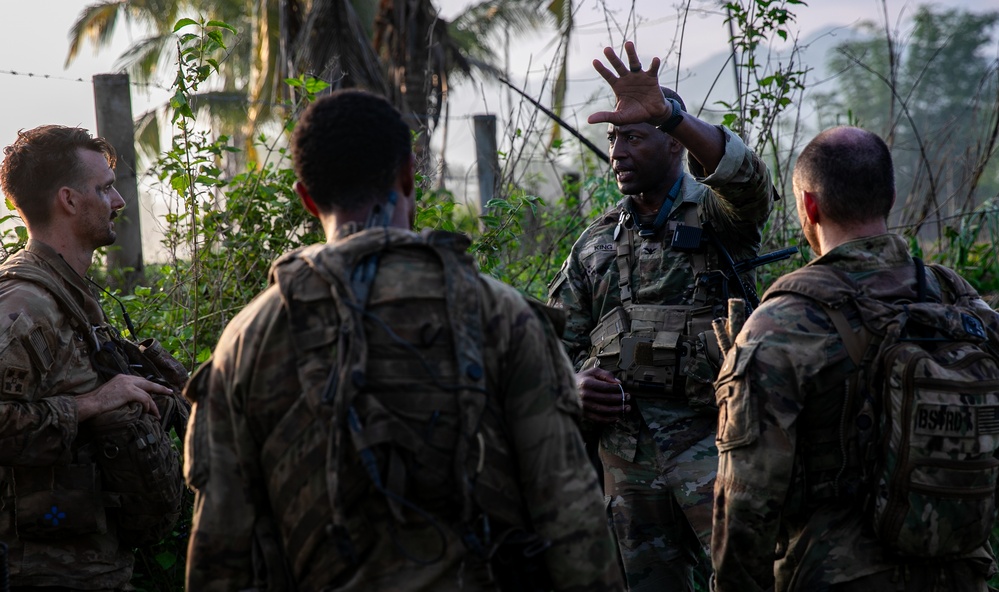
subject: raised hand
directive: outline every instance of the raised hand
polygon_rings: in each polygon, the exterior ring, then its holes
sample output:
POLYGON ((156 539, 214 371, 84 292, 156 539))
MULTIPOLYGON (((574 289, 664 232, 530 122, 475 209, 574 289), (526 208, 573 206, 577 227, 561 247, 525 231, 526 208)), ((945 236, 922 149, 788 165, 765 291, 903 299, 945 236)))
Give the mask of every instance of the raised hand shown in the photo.
POLYGON ((643 123, 660 124, 671 116, 671 107, 665 100, 658 82, 659 58, 653 58, 648 70, 643 70, 633 42, 629 41, 624 44, 628 60, 627 66, 611 47, 604 48, 604 55, 615 72, 610 71, 598 58, 593 61, 593 65, 597 72, 607 81, 614 93, 617 101, 614 111, 605 111, 594 113, 588 117, 588 123, 610 123, 616 125, 643 123))

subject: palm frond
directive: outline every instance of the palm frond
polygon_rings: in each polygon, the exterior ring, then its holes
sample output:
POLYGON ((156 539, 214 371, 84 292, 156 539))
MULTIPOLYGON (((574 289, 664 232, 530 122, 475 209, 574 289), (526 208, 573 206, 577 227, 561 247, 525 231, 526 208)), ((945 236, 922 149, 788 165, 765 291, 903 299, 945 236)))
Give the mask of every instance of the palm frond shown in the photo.
POLYGON ((120 11, 125 5, 125 0, 109 0, 105 2, 91 5, 83 9, 71 28, 69 34, 69 47, 64 67, 68 67, 77 57, 82 46, 85 42, 89 42, 97 49, 103 48, 109 44, 112 38, 120 11))
POLYGON ((117 69, 127 71, 133 80, 140 83, 150 81, 161 69, 165 69, 175 61, 176 51, 176 37, 171 34, 160 34, 141 39, 125 50, 115 63, 117 69))

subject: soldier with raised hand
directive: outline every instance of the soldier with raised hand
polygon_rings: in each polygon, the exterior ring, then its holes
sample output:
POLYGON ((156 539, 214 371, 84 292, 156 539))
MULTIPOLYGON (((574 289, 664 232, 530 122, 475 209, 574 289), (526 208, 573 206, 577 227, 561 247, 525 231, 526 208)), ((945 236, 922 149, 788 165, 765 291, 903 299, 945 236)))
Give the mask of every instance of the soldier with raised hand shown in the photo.
MULTIPOLYGON (((837 127, 822 132, 806 146, 796 161, 792 185, 804 236, 817 257, 806 266, 779 279, 764 296, 762 305, 749 317, 726 359, 718 382, 720 460, 716 485, 712 555, 716 592, 749 592, 757 590, 863 592, 869 591, 984 592, 995 565, 987 540, 995 519, 995 452, 998 427, 983 420, 999 399, 994 357, 999 345, 999 318, 954 271, 913 260, 907 239, 889 232, 886 221, 895 200, 894 170, 889 149, 878 135, 855 127, 837 127), (895 421, 887 434, 878 435, 882 413, 898 413, 902 405, 888 399, 889 380, 880 378, 880 340, 890 333, 885 322, 899 311, 934 310, 952 304, 947 317, 959 319, 958 330, 972 333, 993 356, 991 381, 976 377, 957 390, 933 373, 932 356, 920 354, 922 369, 912 380, 928 377, 925 395, 902 389, 916 413, 950 414, 953 423, 895 421), (893 434, 904 434, 912 445, 937 456, 890 483, 875 483, 893 434), (873 513, 898 487, 911 488, 902 505, 915 520, 905 523, 906 511, 892 517, 894 527, 877 529, 873 513), (981 457, 963 465, 956 461, 977 451, 981 457), (913 544, 926 550, 912 556, 903 550, 913 544), (964 538, 972 541, 947 550, 942 547, 964 538), (925 531, 904 542, 910 528, 925 531), (915 396, 938 397, 935 401, 916 400, 915 396), (947 502, 956 513, 936 507, 947 502), (979 512, 977 502, 992 511, 979 512)), ((937 348, 943 358, 958 352, 946 338, 915 334, 907 347, 937 348)), ((951 381, 962 377, 962 368, 990 368, 989 360, 977 353, 947 369, 951 381)), ((920 450, 893 448, 896 462, 920 450)), ((899 380, 891 388, 909 389, 899 380)))
POLYGON ((410 132, 398 111, 382 98, 361 91, 338 91, 311 104, 296 126, 291 144, 301 202, 322 222, 328 241, 287 254, 272 265, 271 285, 228 325, 210 361, 194 375, 186 394, 195 402, 188 433, 186 472, 198 495, 188 557, 187 589, 200 591, 259 590, 609 591, 624 590, 599 491, 577 424, 581 413, 569 364, 556 335, 557 313, 476 271, 463 236, 450 233, 413 233, 415 187, 410 132))
MULTIPOLYGON (((115 151, 106 141, 78 128, 49 125, 19 132, 17 140, 5 148, 0 180, 4 193, 16 207, 29 233, 26 247, 6 259, 0 267, 0 439, 0 539, 9 546, 9 580, 14 590, 74 590, 113 591, 129 589, 134 557, 120 496, 103 468, 108 452, 102 445, 105 432, 97 426, 111 422, 129 424, 121 418, 147 418, 151 439, 140 444, 145 450, 162 452, 157 464, 137 468, 157 471, 174 504, 165 514, 148 517, 167 532, 178 517, 182 484, 178 457, 159 425, 160 411, 154 399, 170 400, 172 388, 130 372, 124 342, 108 321, 85 278, 96 249, 115 242, 114 220, 125 204, 115 188, 115 151)), ((122 442, 121 459, 131 459, 137 441, 122 442)))
POLYGON ((593 65, 611 87, 618 101, 614 111, 591 114, 589 123, 608 123, 611 163, 623 200, 598 218, 581 235, 551 286, 549 303, 569 313, 564 341, 575 369, 589 437, 598 442, 606 495, 630 590, 692 590, 692 568, 707 551, 710 538, 713 481, 718 457, 714 444, 717 416, 711 384, 717 374, 717 341, 710 329, 713 318, 724 315, 726 295, 719 283, 704 280, 728 258, 738 261, 755 257, 762 241, 762 229, 774 200, 769 172, 763 162, 732 132, 688 114, 678 94, 658 85, 658 57, 644 71, 633 43, 625 43, 627 64, 609 47, 604 52, 611 69, 596 59, 593 65), (684 155, 690 172, 683 172, 684 155))

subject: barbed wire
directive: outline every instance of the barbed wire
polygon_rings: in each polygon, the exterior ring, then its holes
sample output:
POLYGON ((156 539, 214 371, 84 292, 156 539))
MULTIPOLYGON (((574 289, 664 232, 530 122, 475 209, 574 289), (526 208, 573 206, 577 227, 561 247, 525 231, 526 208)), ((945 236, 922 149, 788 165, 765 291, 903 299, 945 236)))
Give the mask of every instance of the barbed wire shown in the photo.
MULTIPOLYGON (((40 73, 7 69, 0 69, 0 75, 7 75, 48 80, 62 81, 82 83, 91 83, 93 80, 87 80, 82 77, 78 77, 74 78, 70 77, 44 73, 40 73)), ((129 80, 130 86, 149 88, 155 88, 160 90, 169 91, 170 88, 158 82, 142 82, 129 80)))

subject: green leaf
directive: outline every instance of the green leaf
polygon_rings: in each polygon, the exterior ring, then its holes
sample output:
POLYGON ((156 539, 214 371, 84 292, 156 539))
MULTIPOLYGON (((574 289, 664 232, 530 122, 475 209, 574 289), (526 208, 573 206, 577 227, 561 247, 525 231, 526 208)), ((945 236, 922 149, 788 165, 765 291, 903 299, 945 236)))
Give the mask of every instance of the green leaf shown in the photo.
POLYGON ((314 94, 320 92, 325 89, 330 87, 330 84, 322 80, 310 77, 305 80, 305 87, 306 91, 310 94, 314 94))
POLYGON ((174 26, 173 31, 175 33, 181 29, 188 26, 193 25, 198 25, 198 22, 192 19, 188 18, 183 18, 179 20, 174 26))
POLYGON ((156 562, 165 570, 170 568, 177 563, 177 558, 176 554, 168 551, 164 551, 155 555, 156 562))
POLYGON ((217 20, 210 20, 206 23, 206 27, 217 27, 225 29, 233 33, 234 34, 238 34, 238 30, 233 26, 223 21, 217 20))
POLYGON ((216 42, 221 48, 225 49, 226 47, 222 32, 217 30, 212 30, 207 33, 207 36, 212 40, 216 42))

